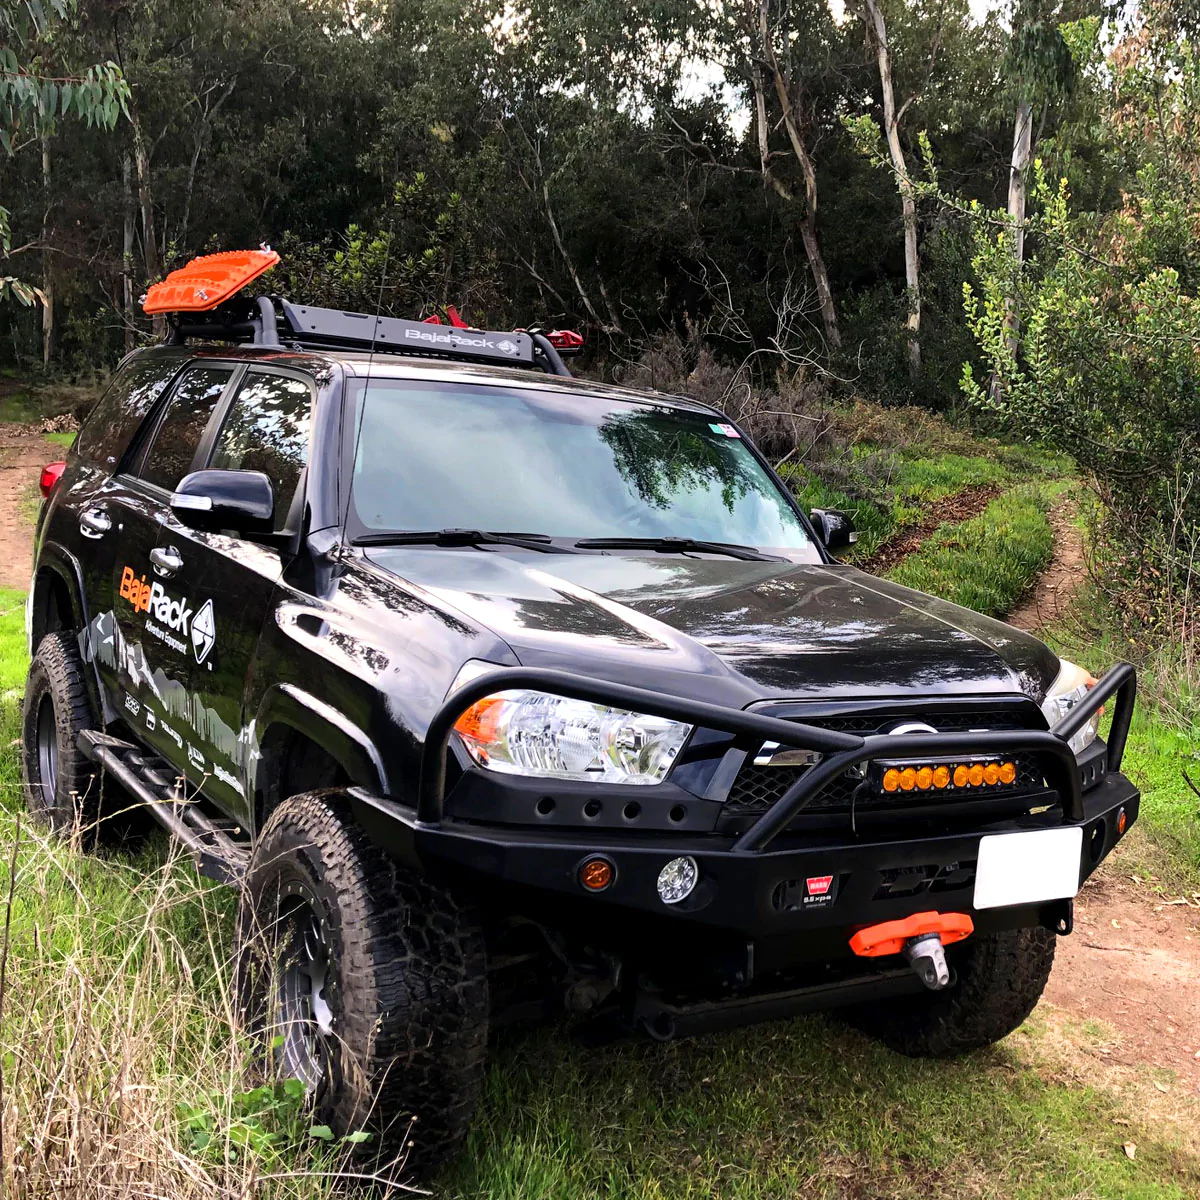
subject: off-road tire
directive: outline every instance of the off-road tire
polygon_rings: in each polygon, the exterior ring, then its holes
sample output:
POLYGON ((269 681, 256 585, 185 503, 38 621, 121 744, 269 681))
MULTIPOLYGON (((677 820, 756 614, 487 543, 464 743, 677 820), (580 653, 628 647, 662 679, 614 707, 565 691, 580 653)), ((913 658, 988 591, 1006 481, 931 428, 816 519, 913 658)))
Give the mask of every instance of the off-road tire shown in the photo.
POLYGON ((958 978, 947 989, 896 998, 879 1005, 860 1005, 846 1011, 846 1017, 854 1026, 899 1052, 912 1057, 950 1058, 993 1044, 1020 1026, 1034 1009, 1049 978, 1054 959, 1056 934, 1042 928, 1027 928, 972 937, 947 954, 958 978))
MULTIPOLYGON (((287 943, 280 914, 299 896, 317 915, 329 957, 322 996, 332 1015, 333 1037, 324 1038, 318 1083, 310 1087, 316 1123, 328 1124, 338 1136, 364 1129, 375 1136, 361 1150, 382 1162, 392 1161, 407 1148, 407 1170, 422 1172, 446 1160, 462 1145, 482 1084, 488 1036, 488 994, 484 940, 475 914, 451 894, 380 852, 348 818, 339 793, 307 792, 286 799, 272 813, 255 843, 245 881, 238 919, 239 990, 250 1021, 278 1044, 279 1020, 276 999, 287 943)), ((280 1047, 275 1045, 273 1070, 284 1074, 280 1047)))
POLYGON ((81 731, 95 728, 82 661, 73 636, 63 631, 47 634, 38 645, 27 675, 22 725, 22 771, 27 805, 31 813, 58 833, 69 833, 77 825, 86 832, 94 832, 100 809, 100 770, 79 751, 76 740, 81 731), (56 755, 54 787, 48 786, 43 738, 48 745, 52 732, 56 755))

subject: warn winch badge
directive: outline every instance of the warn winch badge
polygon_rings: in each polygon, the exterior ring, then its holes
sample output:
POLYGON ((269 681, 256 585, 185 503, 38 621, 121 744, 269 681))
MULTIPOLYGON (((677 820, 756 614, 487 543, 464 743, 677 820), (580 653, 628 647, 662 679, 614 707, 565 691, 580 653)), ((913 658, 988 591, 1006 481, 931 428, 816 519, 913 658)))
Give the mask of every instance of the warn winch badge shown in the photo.
POLYGON ((802 901, 803 907, 814 907, 833 903, 836 893, 833 875, 809 877, 804 880, 804 895, 802 901))
POLYGON ((130 602, 135 612, 147 612, 145 627, 148 632, 180 653, 187 653, 189 641, 197 663, 203 663, 211 651, 215 641, 215 622, 212 601, 207 600, 193 621, 193 610, 186 599, 170 595, 159 581, 147 584, 145 574, 139 577, 131 567, 125 566, 122 572, 119 588, 119 597, 130 602))

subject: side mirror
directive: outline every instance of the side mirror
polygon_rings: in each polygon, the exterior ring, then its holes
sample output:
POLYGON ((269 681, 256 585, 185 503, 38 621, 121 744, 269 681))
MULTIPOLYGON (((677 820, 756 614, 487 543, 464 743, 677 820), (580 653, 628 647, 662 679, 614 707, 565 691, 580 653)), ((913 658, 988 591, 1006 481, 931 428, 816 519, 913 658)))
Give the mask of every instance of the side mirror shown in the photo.
POLYGON ((847 549, 856 542, 858 537, 851 518, 842 511, 833 509, 812 509, 811 519, 816 531, 828 552, 834 554, 847 549))
POLYGON ((252 470, 206 469, 190 473, 181 480, 170 500, 170 507, 180 521, 192 528, 211 531, 229 529, 245 534, 259 534, 272 532, 275 503, 272 483, 265 473, 252 470))

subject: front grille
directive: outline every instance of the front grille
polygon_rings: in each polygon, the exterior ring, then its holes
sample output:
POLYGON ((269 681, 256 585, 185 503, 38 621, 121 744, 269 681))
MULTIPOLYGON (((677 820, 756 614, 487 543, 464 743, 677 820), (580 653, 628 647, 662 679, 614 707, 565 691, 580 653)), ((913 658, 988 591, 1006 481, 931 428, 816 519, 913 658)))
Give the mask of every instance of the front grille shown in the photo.
MULTIPOLYGON (((879 794, 869 787, 858 772, 848 772, 828 784, 804 806, 804 814, 829 815, 858 811, 895 812, 906 808, 954 804, 966 800, 1002 798, 1036 792, 1044 787, 1044 777, 1035 755, 1019 754, 1010 757, 1018 769, 1013 785, 879 794)), ((876 733, 895 724, 899 717, 924 720, 942 732, 1028 728, 1018 710, 990 708, 916 714, 879 711, 806 718, 806 724, 864 735, 876 733)), ((756 766, 749 757, 735 780, 726 801, 725 810, 732 814, 758 814, 765 811, 812 767, 784 767, 756 766)))

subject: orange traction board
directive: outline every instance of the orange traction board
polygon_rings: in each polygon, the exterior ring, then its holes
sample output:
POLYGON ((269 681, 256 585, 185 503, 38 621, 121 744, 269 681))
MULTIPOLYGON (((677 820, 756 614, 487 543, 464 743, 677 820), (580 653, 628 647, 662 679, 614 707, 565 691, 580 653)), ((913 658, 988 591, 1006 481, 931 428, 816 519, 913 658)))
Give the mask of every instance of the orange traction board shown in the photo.
POLYGON ((962 913, 938 913, 933 911, 914 914, 907 918, 865 927, 857 931, 850 939, 850 947, 857 956, 874 957, 900 953, 911 938, 937 932, 943 945, 948 945, 966 938, 973 932, 974 926, 970 916, 962 913))
POLYGON ((150 287, 143 302, 144 311, 148 314, 179 312, 202 312, 214 309, 279 262, 278 252, 266 250, 231 251, 195 258, 183 267, 169 273, 165 280, 150 287))

